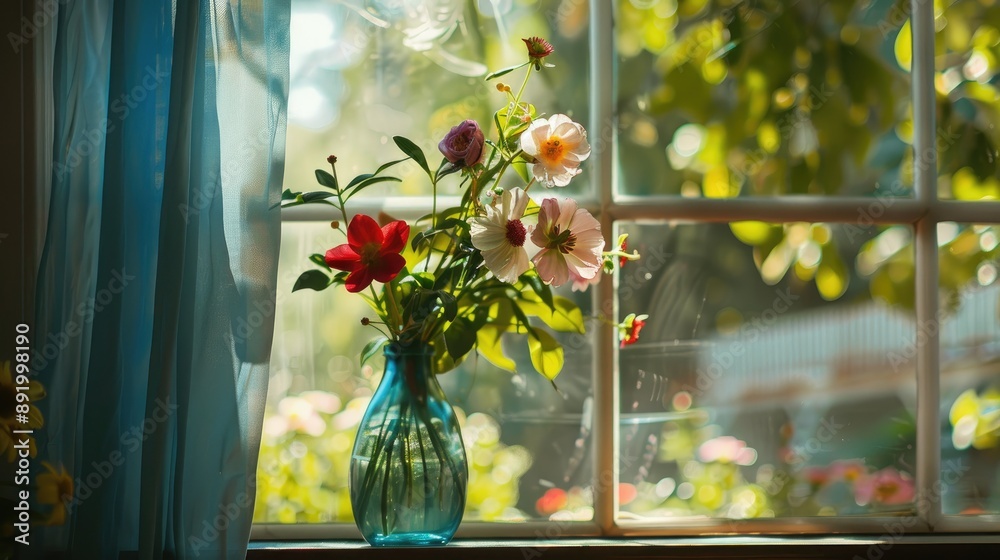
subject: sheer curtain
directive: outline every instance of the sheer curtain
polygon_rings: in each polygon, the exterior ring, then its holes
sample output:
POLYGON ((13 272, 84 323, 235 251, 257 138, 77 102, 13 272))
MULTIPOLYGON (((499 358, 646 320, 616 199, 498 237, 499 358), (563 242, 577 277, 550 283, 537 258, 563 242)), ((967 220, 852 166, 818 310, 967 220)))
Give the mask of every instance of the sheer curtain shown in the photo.
POLYGON ((278 211, 269 208, 280 199, 288 82, 289 1, 193 0, 90 0, 75 2, 39 2, 39 9, 57 9, 44 33, 48 36, 40 71, 47 75, 52 169, 45 181, 44 242, 38 279, 34 369, 49 394, 38 403, 46 424, 35 433, 38 445, 37 471, 60 473, 64 467, 73 484, 59 486, 59 504, 40 504, 38 518, 52 524, 39 530, 31 552, 68 551, 72 558, 116 558, 121 551, 138 551, 140 558, 243 558, 248 540, 255 493, 255 473, 271 345, 280 221, 278 211))

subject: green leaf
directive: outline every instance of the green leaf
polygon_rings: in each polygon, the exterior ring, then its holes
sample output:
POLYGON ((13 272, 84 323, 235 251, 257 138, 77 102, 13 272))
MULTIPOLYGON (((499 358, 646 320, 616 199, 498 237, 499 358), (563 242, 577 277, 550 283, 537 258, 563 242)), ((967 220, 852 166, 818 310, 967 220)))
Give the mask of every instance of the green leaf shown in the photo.
POLYGON ((346 190, 366 180, 376 176, 386 169, 394 165, 401 163, 411 158, 408 157, 388 162, 379 167, 374 173, 366 174, 361 174, 353 178, 344 189, 346 190))
POLYGON ((380 335, 366 344, 360 356, 360 365, 364 366, 366 362, 375 356, 388 341, 387 337, 380 335))
POLYGON ((309 203, 324 200, 336 196, 336 193, 325 192, 319 191, 315 191, 302 194, 302 199, 303 203, 309 203))
POLYGON ((464 167, 451 164, 449 161, 448 165, 442 165, 438 170, 437 175, 437 180, 439 180, 443 177, 456 172, 461 171, 464 167))
POLYGON ((346 196, 344 200, 348 200, 365 188, 374 184, 385 182, 401 182, 400 178, 389 176, 384 176, 382 177, 371 177, 358 183, 352 191, 346 196))
POLYGON ((461 234, 469 230, 470 226, 466 221, 456 218, 449 218, 439 221, 437 228, 431 229, 426 229, 413 236, 411 243, 411 249, 416 250, 419 245, 438 234, 447 234, 459 241, 463 240, 461 234), (448 232, 453 228, 456 230, 455 234, 448 232))
POLYGON ((549 308, 541 302, 521 301, 519 305, 526 314, 537 317, 550 328, 558 332, 573 332, 581 334, 585 334, 584 318, 579 307, 569 299, 561 297, 555 297, 553 307, 549 308))
POLYGON ((435 280, 434 275, 430 273, 426 272, 419 272, 411 274, 411 276, 418 285, 422 288, 429 289, 433 289, 435 280))
POLYGON ((529 334, 534 334, 535 330, 531 325, 526 315, 517 303, 513 303, 510 307, 511 311, 517 319, 517 323, 513 324, 514 327, 513 332, 522 332, 522 329, 529 334))
POLYGON ((454 321, 457 315, 458 308, 455 296, 448 292, 441 290, 436 292, 442 304, 444 312, 443 318, 448 321, 454 321))
POLYGON ((549 380, 554 380, 561 371, 564 364, 564 352, 562 346, 548 333, 542 330, 537 330, 529 335, 528 342, 530 356, 533 367, 541 374, 549 380))
POLYGON ((285 189, 282 193, 281 198, 279 202, 275 204, 270 206, 269 209, 273 209, 279 206, 282 206, 284 202, 296 200, 301 193, 299 192, 294 192, 289 189, 285 189))
POLYGON ((432 175, 423 152, 417 145, 407 138, 400 136, 394 136, 393 139, 397 147, 421 166, 430 177, 432 175))
MULTIPOLYGON (((437 220, 440 222, 452 216, 456 216, 464 211, 463 207, 460 206, 456 207, 452 207, 442 210, 437 213, 437 220)), ((415 221, 422 222, 430 221, 433 216, 432 214, 427 214, 420 217, 415 221)))
POLYGON ((325 269, 329 268, 325 260, 325 256, 321 254, 311 254, 308 259, 315 264, 324 268, 325 269))
MULTIPOLYGON (((500 111, 496 111, 494 114, 494 120, 497 130, 499 134, 499 141, 502 146, 506 144, 504 133, 504 124, 501 123, 500 116, 500 111)), ((491 142, 493 141, 487 140, 487 144, 493 145, 495 151, 499 148, 491 142)))
POLYGON ((512 163, 511 166, 526 183, 531 179, 528 173, 527 166, 526 162, 518 160, 512 163))
POLYGON ((318 169, 315 172, 316 179, 321 185, 334 190, 334 191, 338 190, 337 180, 329 173, 324 170, 318 169))
POLYGON ((505 355, 502 348, 502 336, 506 329, 504 328, 497 328, 491 325, 487 325, 476 331, 478 353, 490 363, 499 368, 514 373, 516 370, 516 363, 505 355))
POLYGON ((444 339, 449 355, 454 359, 460 358, 469 352, 476 343, 477 339, 476 331, 474 326, 466 317, 457 317, 444 332, 444 339))
POLYGON ((530 271, 522 275, 522 279, 539 297, 550 309, 554 309, 554 301, 550 286, 544 283, 538 275, 536 271, 530 271))
POLYGON ((435 374, 442 374, 454 369, 463 362, 467 355, 454 359, 448 351, 442 334, 435 338, 433 342, 433 346, 435 351, 432 361, 433 370, 435 374))
POLYGON ((531 61, 504 68, 491 73, 487 75, 484 79, 486 81, 505 75, 513 71, 528 65, 531 61))
POLYGON ((294 284, 292 291, 294 292, 303 289, 311 289, 317 291, 321 291, 327 288, 331 283, 330 279, 324 271, 314 270, 309 270, 301 274, 294 284))

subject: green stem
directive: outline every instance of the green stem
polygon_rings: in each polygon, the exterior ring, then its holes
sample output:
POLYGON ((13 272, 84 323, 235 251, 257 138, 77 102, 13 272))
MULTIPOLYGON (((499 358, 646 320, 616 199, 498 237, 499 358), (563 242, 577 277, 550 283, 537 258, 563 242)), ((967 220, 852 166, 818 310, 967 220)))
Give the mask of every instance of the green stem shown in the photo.
MULTIPOLYGON (((388 420, 389 406, 385 411, 379 427, 379 434, 375 441, 375 447, 369 460, 369 464, 365 471, 361 494, 362 498, 361 503, 362 510, 356 513, 359 519, 364 519, 368 504, 370 503, 371 494, 374 490, 375 482, 375 474, 379 462, 382 458, 382 451, 384 447, 386 430, 388 425, 387 418, 388 420)), ((388 395, 390 398, 394 395, 388 395)), ((392 387, 389 389, 396 389, 392 387)))
MULTIPOLYGON (((393 287, 391 282, 384 285, 385 301, 388 302, 387 308, 398 326, 400 331, 404 328, 403 321, 396 301, 393 287)), ((391 332, 398 336, 397 328, 391 328, 391 332)))
MULTIPOLYGON (((507 125, 508 127, 515 117, 516 119, 516 114, 520 109, 520 100, 527 84, 534 65, 529 64, 527 68, 528 68, 521 86, 514 100, 514 105, 513 110, 508 114, 507 125)), ((504 132, 506 138, 506 129, 504 132)))

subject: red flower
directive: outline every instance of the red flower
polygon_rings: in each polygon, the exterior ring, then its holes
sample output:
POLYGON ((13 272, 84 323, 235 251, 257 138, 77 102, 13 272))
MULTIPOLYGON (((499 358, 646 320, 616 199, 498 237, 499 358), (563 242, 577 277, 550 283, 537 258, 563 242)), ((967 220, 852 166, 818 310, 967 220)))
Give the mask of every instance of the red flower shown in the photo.
POLYGON ((526 44, 528 52, 529 58, 536 62, 551 54, 554 50, 554 47, 544 39, 536 36, 524 38, 521 40, 526 44))
POLYGON ((641 315, 629 314, 622 323, 618 325, 619 333, 619 337, 621 341, 620 348, 636 343, 639 339, 639 333, 646 323, 647 315, 641 315))
POLYGON ((565 508, 568 502, 568 496, 565 490, 557 488, 550 488, 545 494, 536 501, 536 509, 542 516, 549 516, 565 508))
MULTIPOLYGON (((619 257, 619 267, 624 267, 625 263, 629 260, 627 257, 621 256, 623 257, 619 257)), ((625 252, 627 251, 627 241, 622 240, 622 242, 620 251, 624 253, 625 252)))
POLYGON ((375 220, 368 216, 359 214, 352 219, 347 230, 348 243, 338 246, 327 251, 325 257, 326 264, 333 269, 351 272, 344 283, 349 292, 360 292, 369 286, 373 280, 383 283, 391 282, 405 265, 405 259, 399 254, 405 246, 409 233, 409 226, 403 221, 393 221, 380 228, 375 220))

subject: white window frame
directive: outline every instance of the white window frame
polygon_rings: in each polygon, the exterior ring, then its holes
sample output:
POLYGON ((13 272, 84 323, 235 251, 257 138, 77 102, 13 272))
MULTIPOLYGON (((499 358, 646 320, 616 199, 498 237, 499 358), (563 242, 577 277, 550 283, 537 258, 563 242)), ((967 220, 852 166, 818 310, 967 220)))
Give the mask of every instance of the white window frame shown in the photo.
MULTIPOLYGON (((1000 201, 947 201, 937 197, 933 1, 911 0, 912 58, 912 88, 914 123, 914 197, 893 199, 891 203, 864 197, 789 196, 718 199, 623 195, 616 192, 615 161, 614 34, 614 0, 590 1, 590 135, 595 147, 589 170, 600 194, 582 204, 597 212, 604 231, 613 232, 616 221, 649 220, 703 223, 741 221, 855 223, 871 218, 877 224, 908 224, 914 228, 916 259, 915 336, 921 326, 938 322, 938 222, 1000 223, 1000 201), (877 205, 879 216, 869 209, 877 205)), ((463 522, 457 533, 458 538, 531 537, 549 539, 574 536, 674 536, 712 533, 817 534, 845 533, 886 534, 888 528, 901 524, 908 534, 962 532, 998 532, 1000 514, 972 516, 943 516, 939 489, 941 453, 940 428, 939 329, 924 329, 925 343, 917 346, 916 516, 792 517, 738 520, 729 519, 654 521, 616 519, 619 458, 618 450, 619 384, 617 333, 611 325, 598 325, 595 340, 593 455, 594 520, 587 522, 534 521, 518 523, 463 522)), ((252 539, 330 539, 361 538, 353 523, 332 524, 254 524, 252 539)), ((377 213, 380 209, 400 218, 416 218, 430 210, 429 198, 399 198, 387 200, 368 200, 354 205, 354 212, 377 213)), ((297 208, 282 210, 283 221, 330 221, 325 209, 297 208)), ((617 317, 616 283, 602 281, 593 292, 594 305, 613 300, 617 317)))

